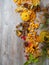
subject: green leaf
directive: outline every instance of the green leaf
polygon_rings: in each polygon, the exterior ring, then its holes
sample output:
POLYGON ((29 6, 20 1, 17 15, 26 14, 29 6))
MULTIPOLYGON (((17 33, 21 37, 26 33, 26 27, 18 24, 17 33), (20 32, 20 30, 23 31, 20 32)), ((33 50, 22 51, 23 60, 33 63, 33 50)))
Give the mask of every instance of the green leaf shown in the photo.
POLYGON ((29 54, 29 60, 24 63, 24 65, 29 65, 31 63, 37 63, 38 62, 38 58, 34 58, 32 54, 29 54))
POLYGON ((35 58, 34 61, 34 63, 37 63, 38 62, 38 58, 35 58))
POLYGON ((31 62, 32 64, 33 56, 30 52, 29 56, 29 60, 24 63, 24 65, 29 65, 31 62))
POLYGON ((29 59, 33 59, 33 56, 30 52, 29 57, 29 59))
POLYGON ((25 65, 29 65, 28 61, 27 61, 23 64, 25 65))
POLYGON ((30 64, 34 58, 32 54, 30 54, 29 57, 30 64))

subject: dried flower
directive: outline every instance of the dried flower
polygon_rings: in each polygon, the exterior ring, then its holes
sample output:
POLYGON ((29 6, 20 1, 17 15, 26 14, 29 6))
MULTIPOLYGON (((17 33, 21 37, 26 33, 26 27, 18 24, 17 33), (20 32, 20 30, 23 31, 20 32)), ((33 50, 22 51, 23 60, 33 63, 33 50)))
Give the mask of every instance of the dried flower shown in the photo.
POLYGON ((40 4, 40 0, 32 0, 33 6, 41 5, 40 4))
POLYGON ((22 12, 21 15, 21 19, 24 21, 28 21, 30 18, 30 16, 28 12, 22 12))

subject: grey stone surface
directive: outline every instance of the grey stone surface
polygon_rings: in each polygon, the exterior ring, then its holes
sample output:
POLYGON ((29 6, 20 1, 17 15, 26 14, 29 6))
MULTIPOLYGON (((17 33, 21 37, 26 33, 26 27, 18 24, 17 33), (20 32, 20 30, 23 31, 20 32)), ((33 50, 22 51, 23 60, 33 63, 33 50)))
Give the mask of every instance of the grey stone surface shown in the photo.
MULTIPOLYGON (((23 43, 23 41, 18 38, 15 33, 15 28, 18 23, 19 25, 19 22, 22 22, 18 13, 16 14, 14 10, 15 10, 16 6, 13 1, 14 0, 0 0, 1 7, 0 8, 0 65, 23 65, 24 61, 23 47, 22 41, 23 43)), ((41 3, 44 3, 45 6, 49 1, 49 0, 41 0, 44 1, 41 3)), ((49 64, 49 62, 47 59, 44 65, 48 65, 49 65, 48 62, 49 64)))

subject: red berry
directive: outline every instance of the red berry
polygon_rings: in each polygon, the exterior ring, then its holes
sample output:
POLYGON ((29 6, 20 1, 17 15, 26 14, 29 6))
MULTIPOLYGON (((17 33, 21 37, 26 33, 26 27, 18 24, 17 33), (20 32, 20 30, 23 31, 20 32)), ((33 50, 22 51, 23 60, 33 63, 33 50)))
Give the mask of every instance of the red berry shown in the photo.
POLYGON ((26 40, 26 36, 24 36, 20 37, 24 40, 26 40))

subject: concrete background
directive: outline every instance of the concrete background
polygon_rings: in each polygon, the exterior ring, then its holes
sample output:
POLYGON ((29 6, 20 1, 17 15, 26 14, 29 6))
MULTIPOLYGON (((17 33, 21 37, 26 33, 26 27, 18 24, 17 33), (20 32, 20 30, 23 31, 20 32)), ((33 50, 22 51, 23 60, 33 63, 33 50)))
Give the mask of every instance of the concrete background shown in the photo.
MULTIPOLYGON (((22 22, 18 13, 16 14, 14 10, 15 10, 16 6, 13 1, 14 0, 0 0, 0 65, 23 65, 24 61, 23 47, 22 40, 21 40, 16 36, 15 32, 15 28, 18 23, 19 25, 19 22, 22 22)), ((42 0, 42 2, 45 6, 48 2, 49 4, 49 0, 42 0)), ((46 62, 45 61, 44 65, 49 65, 49 61, 47 59, 46 62)))

